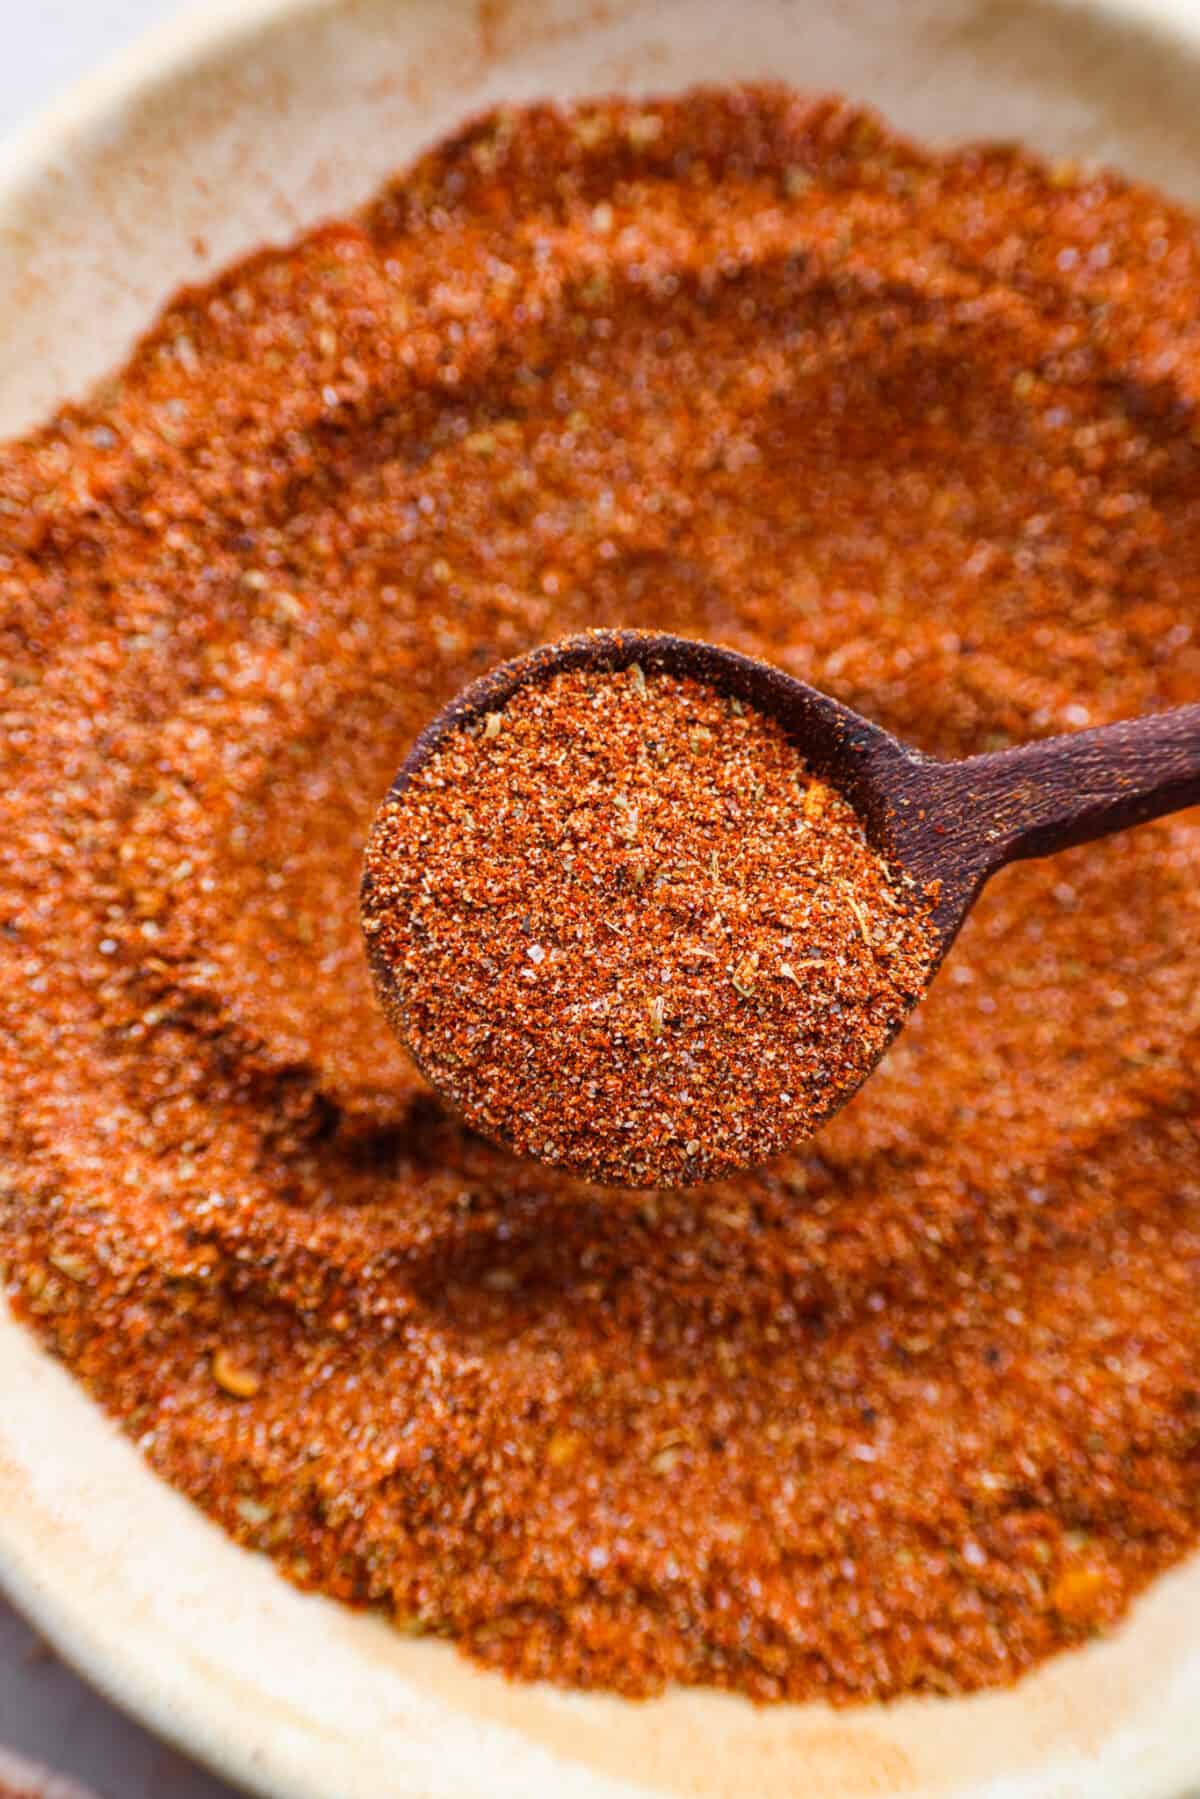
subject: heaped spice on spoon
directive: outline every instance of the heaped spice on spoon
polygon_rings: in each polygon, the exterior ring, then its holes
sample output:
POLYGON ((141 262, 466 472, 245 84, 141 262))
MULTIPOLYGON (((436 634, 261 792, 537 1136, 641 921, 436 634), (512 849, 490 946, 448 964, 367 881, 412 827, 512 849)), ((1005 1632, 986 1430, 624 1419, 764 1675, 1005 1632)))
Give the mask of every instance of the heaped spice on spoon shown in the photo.
POLYGON ((573 671, 525 687, 473 730, 457 732, 381 811, 367 849, 362 920, 391 1020, 434 1083, 476 1126, 522 1153, 630 1188, 701 1181, 762 1161, 803 1140, 872 1067, 925 984, 936 947, 920 894, 887 869, 848 802, 810 774, 778 723, 696 682, 634 667, 618 673, 573 671))
POLYGON ((1185 815, 996 878, 932 990, 863 1092, 806 1147, 726 1183, 624 1197, 511 1156, 460 1125, 412 1071, 373 999, 357 906, 364 841, 407 747, 452 695, 499 660, 598 623, 721 641, 781 665, 934 754, 957 755, 1200 698, 1200 244, 1194 215, 1115 175, 1050 168, 1014 149, 923 152, 846 103, 759 90, 493 113, 425 156, 360 218, 248 260, 170 306, 113 383, 0 454, 0 1251, 12 1304, 160 1473, 294 1581, 441 1634, 510 1674, 641 1695, 678 1681, 776 1699, 858 1700, 997 1685, 1104 1626, 1200 1540, 1200 991, 1196 978, 1200 820, 1185 815))

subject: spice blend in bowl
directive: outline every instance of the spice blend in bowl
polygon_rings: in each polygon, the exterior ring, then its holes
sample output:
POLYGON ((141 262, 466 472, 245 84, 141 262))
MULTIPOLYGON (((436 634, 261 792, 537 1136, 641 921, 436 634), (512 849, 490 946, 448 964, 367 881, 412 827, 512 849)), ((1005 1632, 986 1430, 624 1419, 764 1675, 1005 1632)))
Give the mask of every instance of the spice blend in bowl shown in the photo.
POLYGON ((1117 1621, 1138 1592, 1200 1539, 1200 1146, 1195 1125, 1198 822, 1187 815, 998 876, 979 902, 947 968, 866 1090, 806 1148, 723 1184, 623 1198, 510 1156, 462 1127, 411 1071, 373 999, 355 903, 364 841, 406 745, 451 696, 495 661, 599 620, 729 643, 778 663, 933 753, 963 754, 1200 695, 1199 243, 1193 216, 1127 181, 1002 150, 924 153, 849 106, 769 90, 495 113, 429 154, 358 219, 253 258, 175 302, 105 389, 0 454, 4 829, 0 836, 0 1252, 12 1304, 160 1472, 290 1579, 441 1635, 510 1674, 645 1695, 672 1681, 720 1685, 761 1699, 862 1699, 993 1686, 1117 1621))
POLYGON ((521 1152, 613 1184, 642 1187, 709 1180, 767 1159, 806 1137, 867 1075, 924 987, 938 950, 919 895, 887 869, 848 802, 810 774, 780 724, 707 686, 635 666, 620 672, 569 671, 524 687, 472 729, 457 731, 381 810, 367 848, 362 919, 385 1010, 425 1073, 474 1126, 521 1152))

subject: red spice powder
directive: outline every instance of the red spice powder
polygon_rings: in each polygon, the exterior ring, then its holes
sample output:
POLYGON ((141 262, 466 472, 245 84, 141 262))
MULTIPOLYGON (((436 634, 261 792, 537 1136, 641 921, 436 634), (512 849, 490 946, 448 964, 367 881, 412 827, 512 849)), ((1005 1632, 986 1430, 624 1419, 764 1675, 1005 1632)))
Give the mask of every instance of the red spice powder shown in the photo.
POLYGON ((425 1073, 477 1129, 523 1153, 615 1185, 695 1184, 760 1162, 805 1139, 866 1077, 925 986, 939 949, 922 896, 886 867, 849 803, 814 777, 778 723, 694 681, 641 670, 618 673, 565 672, 523 689, 471 731, 459 731, 379 812, 366 853, 362 918, 380 996, 391 1021, 425 1073))
POLYGON ((805 1150, 724 1184, 624 1198, 512 1158, 466 1131, 416 1079, 372 998, 355 904, 363 846, 379 799, 420 727, 468 680, 499 659, 593 623, 663 628, 765 655, 933 752, 956 754, 1200 697, 1200 246, 1194 217, 1116 176, 1047 167, 1011 149, 925 154, 847 106, 766 90, 492 115, 426 157, 365 213, 179 297, 106 390, 0 454, 0 806, 0 1249, 14 1306, 167 1478, 292 1579, 440 1633, 510 1673, 643 1695, 670 1681, 719 1684, 762 1699, 858 1699, 996 1684, 1118 1619, 1133 1596, 1200 1536, 1199 824, 1192 814, 1005 873, 990 885, 933 991, 864 1092, 805 1150))

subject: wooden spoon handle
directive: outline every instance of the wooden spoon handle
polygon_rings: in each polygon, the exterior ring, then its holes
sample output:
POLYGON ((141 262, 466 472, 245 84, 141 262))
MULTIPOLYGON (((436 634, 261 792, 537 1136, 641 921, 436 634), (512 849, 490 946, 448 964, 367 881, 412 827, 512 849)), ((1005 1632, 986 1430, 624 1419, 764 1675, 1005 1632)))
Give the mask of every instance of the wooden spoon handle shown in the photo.
POLYGON ((1188 706, 939 766, 926 804, 944 850, 955 844, 964 862, 974 865, 981 878, 1010 861, 1044 856, 1200 802, 1200 704, 1188 706))

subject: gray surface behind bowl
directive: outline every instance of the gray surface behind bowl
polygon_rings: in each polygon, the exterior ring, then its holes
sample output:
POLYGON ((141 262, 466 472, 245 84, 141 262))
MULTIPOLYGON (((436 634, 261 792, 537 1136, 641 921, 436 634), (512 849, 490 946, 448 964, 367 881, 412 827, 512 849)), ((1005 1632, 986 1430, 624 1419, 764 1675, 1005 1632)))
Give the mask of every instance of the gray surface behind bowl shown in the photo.
POLYGON ((234 1790, 162 1744, 104 1702, 45 1647, 24 1622, 0 1600, 0 1743, 95 1788, 102 1799, 235 1799, 234 1790))
POLYGON ((155 24, 183 10, 186 0, 34 0, 33 5, 17 6, 14 1, 10 18, 8 5, 3 8, 7 50, 0 62, 0 138, 6 137, 14 126, 37 113, 69 84, 79 79, 155 24))

